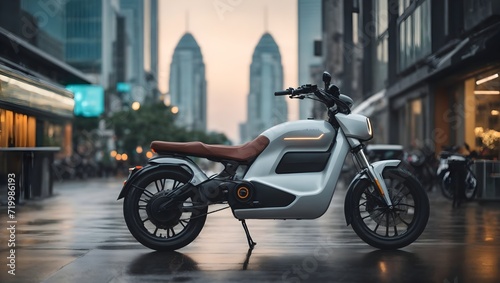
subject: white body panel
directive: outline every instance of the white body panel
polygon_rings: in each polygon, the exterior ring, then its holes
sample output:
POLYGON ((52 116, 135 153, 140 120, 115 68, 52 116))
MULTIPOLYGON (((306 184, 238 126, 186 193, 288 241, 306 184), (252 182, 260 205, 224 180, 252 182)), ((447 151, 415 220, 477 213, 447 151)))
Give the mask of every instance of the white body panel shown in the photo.
POLYGON ((337 134, 331 125, 325 121, 303 120, 299 121, 283 123, 262 133, 271 140, 267 147, 258 157, 243 178, 247 181, 255 181, 294 195, 296 199, 289 205, 285 207, 278 207, 235 209, 234 214, 240 219, 256 218, 263 219, 282 219, 290 218, 295 219, 310 218, 316 218, 322 215, 327 209, 331 201, 342 166, 350 148, 342 131, 337 134), (331 154, 324 170, 320 172, 297 173, 291 174, 277 174, 275 171, 278 164, 286 152, 326 152, 333 144, 331 154))
POLYGON ((364 141, 368 140, 372 138, 371 130, 368 125, 367 121, 368 117, 358 114, 351 114, 347 115, 339 113, 336 116, 336 118, 344 132, 346 137, 351 138, 358 139, 364 141))

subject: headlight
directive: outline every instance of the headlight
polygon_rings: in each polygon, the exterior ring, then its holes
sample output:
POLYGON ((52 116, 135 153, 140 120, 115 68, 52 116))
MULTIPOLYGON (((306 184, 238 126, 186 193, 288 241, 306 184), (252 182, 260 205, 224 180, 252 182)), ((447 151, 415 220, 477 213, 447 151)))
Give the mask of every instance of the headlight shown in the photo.
POLYGON ((368 133, 371 138, 373 137, 373 134, 371 122, 369 118, 366 118, 367 123, 368 133))

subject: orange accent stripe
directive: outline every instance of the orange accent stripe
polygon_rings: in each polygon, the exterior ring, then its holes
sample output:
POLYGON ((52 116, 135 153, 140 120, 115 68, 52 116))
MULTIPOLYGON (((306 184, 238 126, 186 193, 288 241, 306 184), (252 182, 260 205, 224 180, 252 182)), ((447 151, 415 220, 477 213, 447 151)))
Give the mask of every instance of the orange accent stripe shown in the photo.
POLYGON ((321 136, 315 137, 285 137, 284 140, 317 140, 321 139, 324 135, 324 134, 319 135, 321 136))
POLYGON ((384 196, 384 193, 380 183, 378 179, 375 179, 375 182, 382 196, 384 196))

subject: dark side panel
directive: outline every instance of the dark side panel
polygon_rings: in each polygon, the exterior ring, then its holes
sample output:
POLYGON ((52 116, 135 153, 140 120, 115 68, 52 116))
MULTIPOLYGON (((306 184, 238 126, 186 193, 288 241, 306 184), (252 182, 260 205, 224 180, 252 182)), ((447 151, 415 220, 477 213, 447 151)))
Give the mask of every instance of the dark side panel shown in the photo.
POLYGON ((288 193, 266 185, 258 182, 253 181, 251 182, 255 189, 256 193, 255 200, 259 201, 259 207, 283 207, 287 206, 292 203, 296 199, 295 195, 288 193))
POLYGON ((329 152, 288 152, 283 156, 278 165, 275 171, 278 174, 298 173, 315 172, 319 172, 323 171, 327 163, 331 153, 329 152))
POLYGON ((233 193, 230 193, 228 199, 230 205, 232 209, 260 208, 269 207, 285 207, 291 204, 295 200, 296 196, 294 195, 275 188, 255 181, 251 181, 248 187, 252 190, 251 194, 252 194, 251 200, 247 202, 243 202, 239 201, 235 198, 233 193))

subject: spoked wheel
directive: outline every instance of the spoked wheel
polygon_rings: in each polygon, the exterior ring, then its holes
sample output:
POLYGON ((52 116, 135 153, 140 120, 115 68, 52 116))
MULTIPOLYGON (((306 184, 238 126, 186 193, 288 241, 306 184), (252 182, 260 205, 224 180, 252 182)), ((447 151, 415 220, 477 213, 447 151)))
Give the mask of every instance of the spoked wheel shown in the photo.
POLYGON ((426 227, 429 215, 429 203, 427 195, 418 181, 407 171, 397 168, 390 168, 383 171, 384 180, 388 188, 393 207, 387 205, 375 186, 370 180, 363 180, 353 189, 352 202, 352 225, 353 229, 360 238, 371 246, 381 249, 399 249, 412 243, 419 237, 426 227))
POLYGON ((126 223, 132 235, 141 243, 145 246, 155 250, 175 250, 184 247, 195 239, 203 228, 206 218, 207 206, 200 202, 195 192, 190 192, 180 199, 174 200, 169 194, 185 185, 189 180, 189 176, 183 173, 173 170, 167 170, 163 169, 147 173, 138 180, 133 180, 132 188, 128 193, 125 198, 123 210, 126 223))

